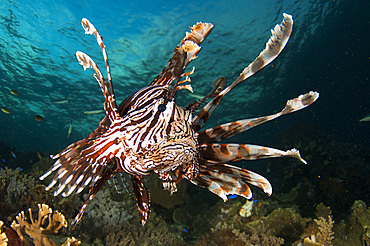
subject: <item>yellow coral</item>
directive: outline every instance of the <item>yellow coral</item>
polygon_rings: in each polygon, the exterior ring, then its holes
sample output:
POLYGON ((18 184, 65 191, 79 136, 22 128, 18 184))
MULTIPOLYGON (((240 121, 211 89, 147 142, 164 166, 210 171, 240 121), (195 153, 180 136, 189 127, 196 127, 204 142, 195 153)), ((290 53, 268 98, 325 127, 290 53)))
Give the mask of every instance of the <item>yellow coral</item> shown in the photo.
POLYGON ((27 221, 23 211, 17 215, 16 220, 14 220, 11 226, 17 233, 21 240, 24 241, 25 234, 32 238, 35 245, 53 246, 56 245, 52 240, 48 238, 48 235, 56 233, 63 227, 67 227, 67 222, 63 214, 57 211, 53 211, 48 205, 44 204, 38 204, 39 209, 37 221, 33 219, 33 218, 31 209, 28 209, 29 213, 29 219, 31 223, 27 221))
POLYGON ((2 220, 1 222, 0 220, 0 246, 6 246, 7 244, 8 239, 6 235, 6 234, 1 232, 1 228, 3 224, 2 220))
POLYGON ((81 241, 78 240, 73 237, 72 238, 68 238, 65 243, 64 243, 60 246, 77 246, 81 244, 81 241))
POLYGON ((331 245, 333 244, 331 243, 334 238, 334 232, 332 232, 332 229, 334 222, 331 217, 332 216, 328 216, 328 220, 327 220, 322 217, 321 217, 317 220, 318 219, 314 219, 319 228, 319 232, 316 235, 316 240, 326 246, 331 245))
POLYGON ((299 243, 295 245, 302 246, 329 246, 333 245, 332 241, 334 238, 334 232, 332 232, 332 229, 334 222, 331 217, 332 216, 328 216, 328 220, 327 220, 322 217, 318 219, 314 219, 315 222, 317 227, 315 228, 316 232, 312 232, 304 237, 302 243, 299 243))

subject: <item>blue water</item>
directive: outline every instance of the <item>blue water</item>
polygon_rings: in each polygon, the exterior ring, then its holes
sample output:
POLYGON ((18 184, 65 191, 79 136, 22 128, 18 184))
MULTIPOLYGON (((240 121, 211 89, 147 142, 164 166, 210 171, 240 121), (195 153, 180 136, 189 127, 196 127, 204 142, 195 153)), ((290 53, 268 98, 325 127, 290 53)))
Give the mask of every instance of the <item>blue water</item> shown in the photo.
MULTIPOLYGON (((190 65, 197 67, 192 79, 195 93, 203 95, 209 91, 210 82, 223 74, 230 83, 258 54, 269 37, 269 29, 281 21, 283 11, 292 14, 295 22, 293 35, 286 49, 276 62, 233 92, 223 102, 224 110, 218 110, 210 121, 210 126, 243 117, 259 116, 279 110, 287 100, 310 90, 317 90, 322 93, 320 100, 309 109, 316 113, 314 120, 339 138, 352 139, 353 135, 362 142, 366 142, 363 126, 357 120, 368 113, 369 100, 364 96, 355 96, 360 92, 365 93, 368 88, 365 77, 355 64, 351 63, 356 71, 353 76, 339 77, 337 72, 348 70, 347 59, 360 65, 369 61, 366 55, 353 51, 351 40, 343 40, 344 35, 351 39, 351 35, 340 32, 349 12, 344 6, 355 7, 344 1, 262 1, 258 3, 251 1, 172 2, 162 1, 83 1, 1 1, 0 18, 0 104, 13 112, 9 115, 1 112, 0 117, 1 126, 0 139, 20 151, 38 150, 53 153, 70 143, 82 138, 92 131, 101 119, 102 115, 89 116, 82 113, 87 110, 101 109, 103 98, 91 71, 84 72, 75 57, 75 52, 81 50, 91 56, 104 71, 101 53, 93 37, 85 34, 79 22, 85 16, 98 28, 104 39, 108 50, 117 100, 121 101, 131 93, 148 84, 164 66, 176 45, 190 26, 198 21, 212 22, 216 27, 204 43, 198 59, 190 65), (34 114, 43 116, 47 120, 40 122, 33 119, 34 114), (67 139, 68 127, 72 121, 73 127, 71 138, 67 139), (51 102, 68 98, 67 104, 55 104, 51 102), (10 93, 11 88, 22 94, 16 97, 10 93), (363 63, 354 57, 362 57, 363 63)), ((313 118, 311 113, 303 112, 288 121, 293 121, 300 117, 313 118)), ((358 26, 359 46, 364 32, 358 26)))

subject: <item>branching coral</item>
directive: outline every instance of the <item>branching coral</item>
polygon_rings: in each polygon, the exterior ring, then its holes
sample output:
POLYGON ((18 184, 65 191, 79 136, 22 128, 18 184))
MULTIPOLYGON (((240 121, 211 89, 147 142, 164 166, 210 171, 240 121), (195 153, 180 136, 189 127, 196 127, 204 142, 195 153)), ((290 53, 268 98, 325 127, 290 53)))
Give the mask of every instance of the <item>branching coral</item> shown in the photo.
POLYGON ((334 239, 334 234, 332 231, 332 229, 334 222, 330 216, 328 216, 328 220, 327 220, 322 217, 321 217, 318 219, 314 219, 315 223, 318 225, 319 231, 316 235, 316 240, 326 246, 328 245, 332 245, 331 241, 334 239))
MULTIPOLYGON (((26 235, 33 239, 33 243, 36 245, 51 246, 57 245, 47 236, 49 235, 58 233, 62 227, 67 227, 67 222, 63 214, 57 211, 53 211, 48 205, 44 204, 38 204, 39 211, 38 212, 38 218, 34 220, 31 209, 28 209, 29 215, 29 221, 26 217, 24 211, 23 211, 16 216, 16 218, 11 225, 12 229, 16 231, 22 242, 26 240, 26 235)), ((73 238, 72 239, 68 239, 64 245, 78 245, 81 243, 73 238)))
POLYGON ((1 228, 3 224, 2 220, 1 222, 0 220, 0 246, 5 246, 7 245, 7 241, 8 241, 7 237, 5 233, 2 233, 1 228))
POLYGON ((302 243, 299 243, 296 245, 301 246, 330 246, 332 245, 332 241, 334 238, 334 232, 332 232, 332 230, 334 222, 331 217, 332 216, 328 216, 328 220, 327 220, 322 217, 318 219, 314 219, 315 223, 305 229, 305 233, 303 237, 302 243))

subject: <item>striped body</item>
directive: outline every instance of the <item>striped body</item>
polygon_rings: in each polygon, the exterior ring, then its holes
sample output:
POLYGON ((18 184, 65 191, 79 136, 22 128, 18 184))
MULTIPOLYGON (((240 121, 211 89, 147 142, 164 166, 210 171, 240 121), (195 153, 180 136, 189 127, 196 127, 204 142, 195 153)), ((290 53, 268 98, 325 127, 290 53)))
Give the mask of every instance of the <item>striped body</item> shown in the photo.
POLYGON ((184 178, 196 185, 206 188, 226 201, 228 195, 235 194, 249 199, 253 196, 248 184, 259 187, 269 195, 273 192, 269 181, 257 173, 230 165, 226 162, 277 157, 293 157, 305 163, 296 149, 286 151, 249 144, 219 144, 218 142, 283 115, 305 108, 316 100, 320 94, 316 92, 310 92, 288 101, 282 111, 272 115, 226 123, 216 127, 200 131, 214 110, 229 91, 274 60, 280 53, 287 43, 293 27, 293 21, 290 15, 284 14, 284 21, 274 28, 265 48, 251 64, 247 66, 231 85, 226 88, 226 79, 222 76, 213 82, 213 89, 207 96, 185 108, 179 107, 175 101, 176 91, 183 89, 192 90, 189 76, 195 71, 184 72, 185 68, 200 50, 199 46, 214 26, 209 23, 196 23, 175 49, 172 57, 159 75, 146 87, 129 96, 117 107, 114 94, 108 59, 102 37, 86 18, 81 21, 86 34, 93 34, 102 50, 108 75, 108 81, 105 80, 95 62, 87 55, 79 51, 75 54, 79 62, 85 68, 93 68, 95 72, 94 76, 99 84, 105 99, 104 105, 105 115, 97 129, 84 139, 72 144, 60 153, 51 157, 57 161, 40 179, 42 180, 53 172, 57 172, 47 188, 48 189, 59 183, 54 195, 67 196, 74 192, 79 193, 87 186, 91 187, 87 198, 75 220, 79 222, 88 203, 106 182, 114 185, 119 192, 132 189, 126 183, 127 176, 131 178, 132 185, 143 226, 147 220, 149 212, 149 193, 142 180, 142 176, 147 175, 153 172, 157 174, 165 189, 171 192, 177 191, 177 184, 184 178), (211 99, 204 107, 198 110, 207 99, 211 99))

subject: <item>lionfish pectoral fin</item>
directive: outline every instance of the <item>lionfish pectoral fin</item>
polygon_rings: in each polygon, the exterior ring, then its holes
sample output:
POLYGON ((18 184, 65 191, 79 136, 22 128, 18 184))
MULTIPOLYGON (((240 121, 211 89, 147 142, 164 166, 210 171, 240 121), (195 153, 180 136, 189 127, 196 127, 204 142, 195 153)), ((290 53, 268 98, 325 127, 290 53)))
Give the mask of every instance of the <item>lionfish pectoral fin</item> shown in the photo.
POLYGON ((150 210, 150 200, 149 193, 147 189, 142 181, 142 178, 138 176, 131 175, 132 185, 133 183, 133 189, 136 196, 136 201, 141 217, 141 224, 144 226, 148 218, 150 210))
POLYGON ((251 171, 230 165, 226 164, 219 164, 209 163, 206 161, 200 164, 200 168, 198 176, 196 178, 189 180, 191 182, 197 185, 208 189, 212 192, 220 197, 226 202, 227 200, 227 195, 235 194, 244 197, 248 199, 252 197, 252 192, 247 183, 251 184, 260 188, 269 195, 273 194, 271 185, 267 179, 260 175, 251 171))
POLYGON ((247 144, 215 144, 212 143, 208 144, 200 144, 199 151, 202 157, 210 161, 219 162, 232 162, 246 160, 255 160, 268 158, 283 157, 290 157, 295 158, 306 164, 308 163, 301 158, 299 151, 295 149, 284 151, 277 149, 255 145, 247 144))
POLYGON ((261 124, 275 119, 280 116, 294 112, 302 109, 308 106, 317 100, 319 96, 318 92, 311 91, 301 95, 296 98, 288 100, 283 110, 275 114, 259 117, 257 118, 245 119, 233 122, 226 123, 222 125, 212 128, 207 129, 198 133, 198 140, 200 144, 205 143, 211 143, 218 142, 225 139, 229 138, 239 133, 243 132, 261 124))
POLYGON ((93 185, 89 191, 88 196, 84 203, 79 212, 72 223, 73 224, 77 224, 80 222, 88 203, 94 198, 97 193, 102 187, 109 179, 113 174, 114 173, 113 169, 106 169, 103 173, 100 179, 93 185))
MULTIPOLYGON (((181 77, 185 77, 193 73, 193 71, 191 72, 183 73, 183 71, 189 63, 192 60, 196 59, 196 55, 199 51, 201 47, 199 45, 206 37, 214 26, 210 23, 203 23, 199 22, 191 27, 191 33, 186 32, 186 35, 175 49, 172 57, 164 68, 158 76, 152 81, 150 85, 162 85, 171 84, 175 80, 181 77)), ((185 81, 180 82, 186 82, 189 80, 185 79, 185 81)))
POLYGON ((92 186, 101 179, 107 179, 106 175, 116 170, 118 165, 118 161, 115 155, 120 147, 116 134, 119 133, 109 130, 95 138, 90 138, 91 136, 72 144, 58 154, 52 157, 53 159, 57 159, 53 166, 43 175, 39 178, 42 180, 48 176, 53 172, 57 172, 54 177, 46 189, 48 190, 58 183, 59 184, 54 194, 56 196, 60 194, 66 197, 73 193, 79 193, 88 185, 92 186), (113 166, 109 165, 113 162, 113 166))
POLYGON ((272 35, 266 44, 266 47, 252 63, 242 71, 238 78, 229 86, 223 90, 204 107, 199 112, 193 119, 193 126, 194 130, 199 131, 203 126, 225 95, 238 84, 250 77, 258 71, 273 61, 280 53, 283 49, 287 43, 291 34, 293 26, 293 21, 292 16, 284 13, 284 18, 281 24, 276 25, 271 31, 272 35))

